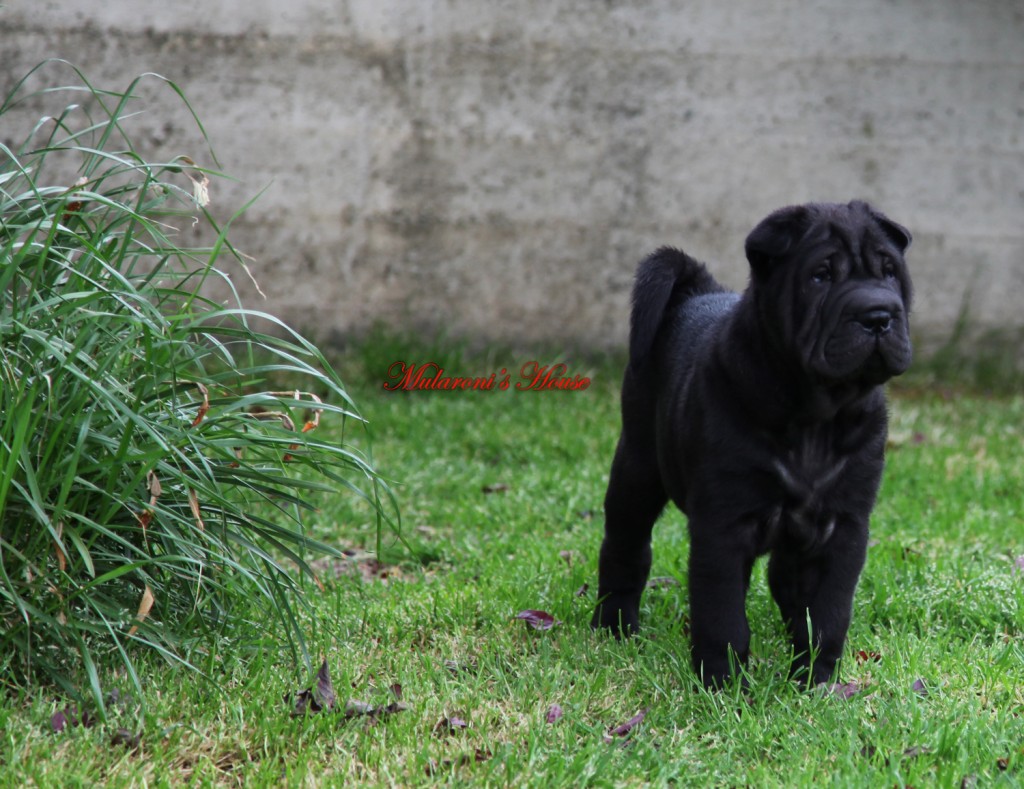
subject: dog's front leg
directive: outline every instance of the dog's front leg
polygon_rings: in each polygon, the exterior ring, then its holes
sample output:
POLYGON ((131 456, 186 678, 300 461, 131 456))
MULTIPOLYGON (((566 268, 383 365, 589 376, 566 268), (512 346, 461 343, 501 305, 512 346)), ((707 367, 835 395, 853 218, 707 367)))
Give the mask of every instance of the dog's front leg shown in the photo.
POLYGON ((707 687, 721 687, 741 665, 745 665, 749 655, 750 631, 745 612, 745 599, 755 555, 753 547, 736 540, 736 534, 717 525, 690 521, 691 544, 689 566, 689 581, 692 659, 694 669, 707 687))
POLYGON ((842 654, 851 617, 854 593, 865 560, 868 534, 868 523, 848 519, 838 522, 825 545, 810 553, 782 545, 772 553, 768 574, 769 586, 791 636, 794 654, 790 675, 811 686, 832 681, 842 654))

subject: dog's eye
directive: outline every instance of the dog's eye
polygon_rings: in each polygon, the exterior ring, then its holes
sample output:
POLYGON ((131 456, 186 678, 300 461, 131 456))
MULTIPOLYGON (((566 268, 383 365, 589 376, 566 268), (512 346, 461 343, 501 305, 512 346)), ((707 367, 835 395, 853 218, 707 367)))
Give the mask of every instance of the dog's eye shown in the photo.
POLYGON ((812 282, 819 284, 831 282, 833 278, 831 269, 829 265, 823 265, 815 269, 811 277, 812 282))
POLYGON ((895 261, 891 255, 884 249, 878 249, 875 254, 879 263, 882 275, 887 279, 894 279, 897 275, 897 266, 895 261))

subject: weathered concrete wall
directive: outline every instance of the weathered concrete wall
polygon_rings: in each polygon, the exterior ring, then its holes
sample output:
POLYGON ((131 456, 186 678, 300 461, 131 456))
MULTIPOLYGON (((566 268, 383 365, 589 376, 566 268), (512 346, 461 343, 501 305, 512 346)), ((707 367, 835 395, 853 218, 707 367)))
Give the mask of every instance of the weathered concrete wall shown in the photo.
MULTIPOLYGON (((514 4, 475 0, 175 0, 11 0, 0 12, 0 78, 4 87, 44 57, 64 57, 79 65, 97 85, 120 88, 141 71, 157 71, 181 85, 204 121, 224 170, 243 179, 241 185, 215 184, 215 208, 223 217, 268 183, 267 191, 235 227, 235 243, 256 258, 254 270, 270 297, 267 308, 320 336, 342 336, 377 322, 417 328, 445 327, 456 334, 612 345, 625 339, 629 282, 636 260, 658 244, 674 243, 707 260, 733 286, 746 281, 741 242, 754 223, 779 205, 813 199, 867 198, 916 233, 911 259, 918 290, 915 328, 934 343, 948 335, 966 291, 972 291, 971 316, 984 327, 1024 324, 1024 5, 1014 0, 729 0, 671 1, 522 0, 514 4)), ((152 112, 134 122, 156 149, 198 154, 200 139, 179 117, 152 112)))

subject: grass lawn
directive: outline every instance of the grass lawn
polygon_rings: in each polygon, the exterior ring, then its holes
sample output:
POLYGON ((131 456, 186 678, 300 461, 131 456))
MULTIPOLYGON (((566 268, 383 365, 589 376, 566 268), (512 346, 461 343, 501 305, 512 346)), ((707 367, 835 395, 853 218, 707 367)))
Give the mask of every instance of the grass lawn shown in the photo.
MULTIPOLYGON (((108 721, 54 733, 50 718, 68 705, 50 690, 6 695, 0 707, 0 784, 16 785, 239 785, 740 786, 1018 786, 1024 783, 1024 399, 897 392, 893 400, 889 460, 842 670, 843 686, 832 693, 799 691, 783 678, 789 659, 783 630, 759 564, 748 602, 753 634, 750 687, 710 694, 699 688, 689 665, 685 589, 687 543, 683 517, 667 510, 655 533, 654 585, 644 597, 642 637, 621 644, 590 633, 605 480, 618 430, 617 370, 570 362, 570 373, 592 374, 594 383, 583 391, 384 392, 386 360, 366 361, 340 371, 373 429, 375 464, 394 484, 411 553, 388 535, 381 562, 372 556, 376 524, 351 496, 326 501, 310 528, 315 536, 352 551, 345 560, 319 561, 324 590, 309 586, 311 648, 329 667, 337 705, 316 715, 293 716, 298 692, 316 682, 279 644, 191 657, 214 681, 209 684, 155 660, 144 662, 146 698, 115 701, 108 721), (536 630, 514 616, 530 608, 549 612, 558 622, 548 630, 536 630)), ((495 355, 454 362, 448 372, 476 376, 519 368, 529 357, 495 355)), ((107 672, 107 688, 126 688, 125 678, 107 672)))

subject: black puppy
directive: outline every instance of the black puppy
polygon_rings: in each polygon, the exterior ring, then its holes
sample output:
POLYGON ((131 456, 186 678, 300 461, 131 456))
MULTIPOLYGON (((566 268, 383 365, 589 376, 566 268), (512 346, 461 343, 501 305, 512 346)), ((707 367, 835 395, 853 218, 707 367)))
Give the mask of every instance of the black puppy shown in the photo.
POLYGON ((751 267, 750 284, 742 296, 722 289, 699 262, 679 251, 664 247, 640 263, 633 292, 629 360, 622 391, 622 427, 605 500, 606 530, 599 561, 599 601, 591 625, 628 635, 637 630, 640 598, 651 566, 650 531, 670 498, 688 517, 690 539, 689 584, 693 666, 706 685, 719 685, 732 674, 730 650, 740 664, 748 659, 750 632, 745 613, 745 597, 755 557, 769 552, 768 583, 793 641, 792 675, 812 684, 830 681, 841 655, 852 612, 852 598, 865 559, 869 519, 883 471, 887 416, 882 383, 906 370, 912 357, 907 325, 912 286, 902 256, 912 240, 908 231, 862 202, 789 206, 769 215, 748 235, 745 251, 751 267))

